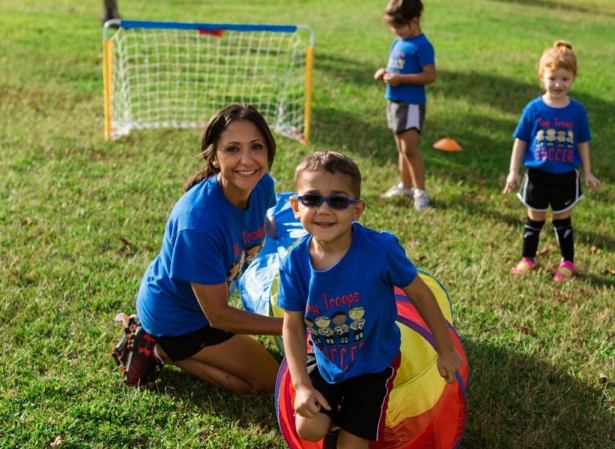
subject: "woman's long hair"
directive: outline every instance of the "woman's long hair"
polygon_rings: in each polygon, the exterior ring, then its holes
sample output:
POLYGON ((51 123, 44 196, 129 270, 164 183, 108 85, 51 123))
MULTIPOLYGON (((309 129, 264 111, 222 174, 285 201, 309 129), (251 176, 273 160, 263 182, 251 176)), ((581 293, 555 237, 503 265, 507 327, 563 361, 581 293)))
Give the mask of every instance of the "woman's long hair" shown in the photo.
POLYGON ((204 166, 196 173, 190 177, 184 186, 184 191, 188 190, 196 184, 204 179, 208 178, 217 174, 220 170, 214 163, 216 158, 218 141, 221 135, 228 127, 231 123, 242 120, 249 121, 255 125, 264 137, 268 156, 268 168, 271 169, 276 153, 276 142, 266 121, 253 105, 243 104, 231 104, 222 108, 211 117, 204 130, 201 147, 201 156, 205 162, 204 166))

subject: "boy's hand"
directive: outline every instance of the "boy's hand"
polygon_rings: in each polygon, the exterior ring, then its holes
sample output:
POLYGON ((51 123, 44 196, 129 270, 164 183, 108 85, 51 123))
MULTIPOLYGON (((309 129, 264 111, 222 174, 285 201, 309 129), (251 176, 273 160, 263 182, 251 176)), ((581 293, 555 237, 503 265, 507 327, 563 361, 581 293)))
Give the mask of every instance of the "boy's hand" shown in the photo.
POLYGON ((384 75, 387 73, 385 68, 379 68, 374 74, 374 76, 373 76, 375 80, 383 80, 384 75))
POLYGON ((518 173, 510 173, 507 177, 505 187, 503 191, 503 193, 508 193, 512 192, 518 187, 520 182, 520 178, 518 173))
POLYGON ((457 370, 461 367, 462 359, 457 351, 453 349, 452 351, 438 355, 437 366, 439 372, 441 376, 445 379, 447 383, 454 383, 457 370))
POLYGON ((294 408, 296 413, 305 418, 311 418, 321 412, 321 407, 328 411, 332 410, 327 401, 319 391, 310 386, 311 387, 303 387, 297 388, 295 393, 294 408))
POLYGON ((593 190, 594 191, 598 191, 600 187, 601 184, 599 180, 590 173, 584 175, 585 181, 586 186, 593 190))

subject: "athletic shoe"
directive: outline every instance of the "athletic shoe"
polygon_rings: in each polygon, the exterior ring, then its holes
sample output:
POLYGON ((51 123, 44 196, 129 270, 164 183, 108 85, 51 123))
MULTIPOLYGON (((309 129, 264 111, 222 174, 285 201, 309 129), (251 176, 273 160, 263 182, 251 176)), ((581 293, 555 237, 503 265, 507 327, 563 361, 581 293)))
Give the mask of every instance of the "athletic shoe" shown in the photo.
POLYGON ((554 276, 553 275, 553 280, 557 282, 562 282, 570 280, 573 276, 575 272, 575 266, 573 262, 565 260, 562 260, 559 265, 557 270, 554 276))
POLYGON ((155 339, 143 329, 136 315, 132 315, 126 320, 124 328, 124 334, 113 350, 112 355, 114 359, 119 366, 125 383, 132 386, 149 388, 153 386, 162 366, 162 362, 158 359, 154 353, 155 339))
POLYGON ((425 209, 429 207, 429 198, 427 192, 423 190, 418 189, 414 189, 413 195, 414 199, 414 207, 416 210, 420 210, 425 209))
POLYGON ((402 183, 400 182, 389 188, 386 192, 381 195, 381 198, 386 199, 404 195, 409 197, 413 197, 414 189, 412 188, 404 188, 402 183))
POLYGON ((526 275, 535 269, 536 262, 531 258, 523 257, 516 266, 511 269, 511 273, 517 275, 526 275))

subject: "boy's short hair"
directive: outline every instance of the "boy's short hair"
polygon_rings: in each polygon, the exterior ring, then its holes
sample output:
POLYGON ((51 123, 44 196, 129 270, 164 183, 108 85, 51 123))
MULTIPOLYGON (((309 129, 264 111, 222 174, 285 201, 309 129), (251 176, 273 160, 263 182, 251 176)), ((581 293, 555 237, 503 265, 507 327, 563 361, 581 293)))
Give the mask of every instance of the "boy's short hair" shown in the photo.
POLYGON ((390 0, 385 9, 385 20, 389 23, 395 25, 403 25, 408 23, 415 18, 420 18, 423 10, 423 5, 421 0, 390 0))
POLYGON ((356 194, 356 199, 360 199, 361 181, 361 175, 360 170, 355 162, 350 158, 342 153, 331 151, 316 152, 307 156, 300 162, 295 171, 294 182, 296 186, 302 174, 307 171, 311 171, 324 170, 334 174, 339 173, 346 175, 350 177, 354 196, 356 194))

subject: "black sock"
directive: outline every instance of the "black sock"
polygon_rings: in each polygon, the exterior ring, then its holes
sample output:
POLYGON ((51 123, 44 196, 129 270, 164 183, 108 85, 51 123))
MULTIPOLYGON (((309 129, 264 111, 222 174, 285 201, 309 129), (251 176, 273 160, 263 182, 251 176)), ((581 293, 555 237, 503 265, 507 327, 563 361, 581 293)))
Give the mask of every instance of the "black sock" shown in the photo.
POLYGON ((554 229, 560 248, 563 260, 574 262, 574 248, 573 229, 570 216, 568 218, 560 220, 553 220, 554 229))
POLYGON ((524 225, 523 238, 523 249, 522 256, 525 258, 529 258, 534 259, 536 255, 541 230, 545 222, 546 221, 534 221, 528 218, 526 224, 524 225))

